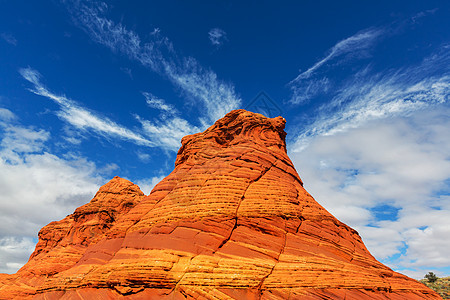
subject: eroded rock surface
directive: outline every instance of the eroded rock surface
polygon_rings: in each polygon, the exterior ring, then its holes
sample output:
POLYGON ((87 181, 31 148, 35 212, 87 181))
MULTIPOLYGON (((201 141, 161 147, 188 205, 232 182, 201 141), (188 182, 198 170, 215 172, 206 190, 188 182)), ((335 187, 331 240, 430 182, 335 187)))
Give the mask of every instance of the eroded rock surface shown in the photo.
POLYGON ((144 196, 137 186, 126 180, 116 177, 104 186, 90 202, 59 222, 52 222, 40 231, 38 244, 28 263, 14 275, 0 275, 0 299, 7 299, 163 299, 390 299, 441 299, 438 295, 419 282, 397 273, 375 260, 365 247, 358 233, 332 216, 307 193, 286 152, 284 125, 286 121, 280 117, 271 119, 243 110, 237 110, 229 113, 204 132, 184 137, 177 157, 174 171, 157 185, 149 196, 144 196))

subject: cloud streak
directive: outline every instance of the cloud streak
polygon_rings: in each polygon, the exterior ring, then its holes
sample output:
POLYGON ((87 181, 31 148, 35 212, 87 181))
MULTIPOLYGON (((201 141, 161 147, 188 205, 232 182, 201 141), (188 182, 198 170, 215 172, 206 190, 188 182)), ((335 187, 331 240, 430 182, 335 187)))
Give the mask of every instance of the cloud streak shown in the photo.
POLYGON ((92 131, 107 138, 111 137, 118 138, 130 141, 142 146, 155 146, 152 142, 138 134, 124 127, 105 117, 101 117, 85 108, 82 107, 74 101, 64 96, 55 94, 48 90, 40 81, 41 76, 38 71, 31 68, 24 68, 19 70, 19 72, 23 78, 33 84, 33 88, 29 90, 36 94, 47 98, 53 101, 59 105, 61 109, 57 114, 60 118, 77 128, 86 131, 92 131))
POLYGON ((11 45, 16 46, 17 46, 18 41, 17 40, 13 35, 6 33, 1 33, 0 36, 4 41, 11 45))
POLYGON ((165 113, 173 114, 178 113, 177 109, 172 105, 171 104, 167 104, 164 100, 155 96, 149 92, 142 92, 143 96, 146 98, 146 102, 149 107, 159 110, 165 113))
POLYGON ((147 105, 162 112, 160 118, 152 121, 144 119, 140 115, 135 115, 135 118, 141 123, 143 134, 153 142, 155 146, 172 151, 177 151, 181 145, 180 142, 184 136, 196 133, 203 129, 193 125, 185 119, 179 117, 179 111, 172 105, 148 92, 143 92, 142 94, 146 99, 147 105))
MULTIPOLYGON (((162 114, 161 118, 152 121, 144 119, 138 115, 134 116, 141 125, 141 133, 137 133, 126 128, 105 117, 99 116, 98 114, 83 107, 76 102, 62 95, 57 95, 48 90, 41 82, 41 76, 39 72, 31 68, 24 68, 19 70, 22 77, 31 83, 33 87, 30 91, 35 94, 45 97, 57 103, 60 107, 60 111, 57 112, 57 116, 79 130, 88 132, 92 132, 108 139, 113 138, 129 141, 141 146, 150 147, 159 147, 166 150, 177 151, 180 146, 181 139, 186 135, 192 134, 200 131, 203 129, 191 124, 186 120, 177 116, 178 112, 172 105, 168 104, 162 99, 156 97, 147 91, 142 93, 150 107, 160 110, 162 114)), ((4 118, 10 118, 9 111, 0 110, 0 115, 4 118)), ((79 143, 79 140, 69 136, 66 140, 72 143, 79 143)))
POLYGON ((378 28, 371 28, 362 31, 350 37, 340 41, 331 48, 328 54, 305 71, 300 74, 288 84, 293 93, 290 102, 294 104, 299 104, 307 102, 320 93, 327 92, 330 86, 330 80, 326 75, 321 75, 319 71, 328 63, 337 59, 345 60, 347 55, 353 58, 360 56, 365 57, 366 53, 377 41, 384 33, 384 29, 378 28))
POLYGON ((219 28, 213 28, 208 32, 208 36, 210 41, 212 45, 219 47, 225 42, 227 41, 227 35, 225 31, 219 28))
POLYGON ((448 102, 450 93, 450 54, 444 48, 424 59, 420 64, 393 70, 388 70, 382 73, 370 73, 370 68, 366 68, 357 73, 342 84, 341 88, 337 90, 331 101, 319 108, 318 115, 314 122, 305 128, 291 148, 295 153, 303 150, 314 136, 332 135, 352 128, 356 128, 371 120, 406 114, 435 105, 448 102))
POLYGON ((153 122, 148 120, 143 119, 136 115, 137 120, 141 123, 145 135, 149 137, 156 145, 168 150, 177 151, 181 146, 180 142, 183 137, 187 135, 193 134, 201 131, 201 129, 197 127, 192 125, 184 119, 175 116, 173 117, 167 118, 161 121, 159 120, 153 122))
POLYGON ((177 54, 168 38, 161 36, 160 30, 155 30, 150 40, 143 42, 137 33, 126 28, 121 24, 108 19, 104 16, 109 8, 104 2, 92 2, 84 3, 75 0, 73 1, 63 1, 67 6, 75 22, 96 42, 109 48, 114 52, 122 54, 165 77, 186 96, 198 102, 205 109, 207 122, 211 123, 220 118, 232 109, 239 108, 241 100, 234 90, 234 86, 218 79, 216 73, 208 69, 203 68, 196 60, 190 57, 179 59, 177 54))
POLYGON ((350 37, 340 41, 331 48, 328 55, 323 58, 307 70, 298 75, 295 79, 289 83, 292 84, 301 80, 309 78, 315 72, 321 67, 331 60, 349 53, 352 53, 367 49, 373 45, 376 41, 382 34, 384 30, 377 28, 372 28, 360 32, 350 37))

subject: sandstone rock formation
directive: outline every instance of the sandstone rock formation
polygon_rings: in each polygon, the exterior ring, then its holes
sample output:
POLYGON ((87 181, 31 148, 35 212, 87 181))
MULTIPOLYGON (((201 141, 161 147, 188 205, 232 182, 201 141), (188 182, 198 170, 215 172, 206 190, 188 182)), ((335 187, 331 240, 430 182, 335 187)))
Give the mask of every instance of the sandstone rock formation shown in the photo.
POLYGON ((177 157, 174 171, 157 185, 149 196, 144 196, 137 186, 126 180, 116 177, 100 189, 92 200, 61 221, 50 223, 40 231, 38 244, 28 263, 14 275, 0 275, 0 299, 11 299, 225 299, 440 299, 439 295, 417 281, 395 272, 377 261, 368 251, 356 231, 339 221, 316 202, 306 191, 286 152, 284 125, 286 121, 281 117, 271 119, 243 110, 237 110, 229 113, 204 132, 184 137, 177 157))

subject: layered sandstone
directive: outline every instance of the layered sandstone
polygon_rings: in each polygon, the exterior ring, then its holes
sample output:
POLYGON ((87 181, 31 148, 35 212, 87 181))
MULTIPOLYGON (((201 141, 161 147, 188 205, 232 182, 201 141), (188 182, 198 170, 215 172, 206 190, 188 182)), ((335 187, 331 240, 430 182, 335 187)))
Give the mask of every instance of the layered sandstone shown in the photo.
POLYGON ((38 244, 28 263, 16 275, 0 275, 0 298, 71 299, 159 299, 164 298, 185 299, 347 299, 441 299, 438 295, 422 284, 392 270, 375 260, 365 247, 358 233, 335 218, 315 201, 306 191, 286 152, 284 125, 286 121, 280 117, 271 119, 243 110, 237 110, 229 113, 204 132, 184 137, 177 157, 174 171, 157 185, 149 196, 144 196, 137 186, 126 180, 117 177, 101 188, 93 200, 59 222, 52 222, 40 231, 38 244))

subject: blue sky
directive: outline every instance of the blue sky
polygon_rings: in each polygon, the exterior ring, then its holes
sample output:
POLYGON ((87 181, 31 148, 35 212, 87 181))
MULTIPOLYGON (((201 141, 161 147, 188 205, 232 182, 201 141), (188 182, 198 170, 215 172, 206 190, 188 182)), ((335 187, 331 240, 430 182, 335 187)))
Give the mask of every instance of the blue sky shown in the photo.
POLYGON ((418 279, 431 270, 441 276, 450 275, 450 156, 450 107, 450 4, 446 1, 323 1, 319 2, 277 1, 195 1, 165 1, 161 3, 142 1, 0 1, 0 272, 14 272, 25 263, 35 244, 38 230, 51 221, 60 219, 91 199, 98 187, 116 175, 132 180, 148 194, 154 185, 171 172, 182 136, 206 129, 231 109, 244 108, 260 112, 263 101, 286 118, 288 151, 308 191, 336 217, 359 231, 368 248, 376 258, 396 270, 418 279))

